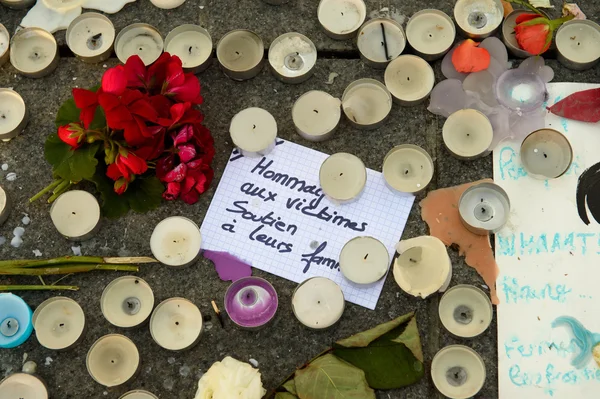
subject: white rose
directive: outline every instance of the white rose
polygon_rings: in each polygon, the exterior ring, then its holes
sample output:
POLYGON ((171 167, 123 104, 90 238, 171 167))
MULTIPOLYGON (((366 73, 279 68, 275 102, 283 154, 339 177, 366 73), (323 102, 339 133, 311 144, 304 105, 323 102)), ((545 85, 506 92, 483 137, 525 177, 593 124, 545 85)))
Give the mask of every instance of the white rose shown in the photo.
POLYGON ((262 385, 260 372, 248 364, 229 357, 225 357, 221 362, 215 362, 199 381, 198 388, 195 399, 261 399, 266 392, 262 385))

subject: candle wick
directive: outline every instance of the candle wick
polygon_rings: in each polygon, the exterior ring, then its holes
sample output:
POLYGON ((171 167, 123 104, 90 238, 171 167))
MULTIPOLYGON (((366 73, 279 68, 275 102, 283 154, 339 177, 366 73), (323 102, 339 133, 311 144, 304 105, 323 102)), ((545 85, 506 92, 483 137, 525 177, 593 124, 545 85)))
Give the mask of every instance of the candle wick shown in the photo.
POLYGON ((318 110, 314 109, 316 110, 312 110, 316 113, 319 113, 318 110))
POLYGON ((364 258, 364 260, 367 260, 367 258, 369 254, 367 253, 364 258))
POLYGON ((383 39, 383 43, 386 61, 390 59, 389 54, 388 48, 387 41, 384 24, 382 23, 380 23, 383 39))
POLYGON ((128 308, 130 308, 130 309, 134 307, 133 303, 132 303, 128 301, 127 304, 128 308))
POLYGON ((417 263, 417 260, 413 259, 414 258, 409 258, 409 261, 413 263, 417 263))
POLYGON ((192 52, 192 46, 190 46, 188 52, 189 50, 190 55, 192 52))
POLYGON ((11 326, 11 321, 9 321, 11 320, 7 321, 7 328, 9 328, 10 330, 11 326))
POLYGON ((254 129, 256 129, 256 125, 254 123, 253 128, 254 129))
POLYGON ((544 158, 547 158, 548 157, 546 153, 543 153, 544 158))
POLYGON ((339 176, 343 176, 343 172, 342 174, 341 172, 339 176))

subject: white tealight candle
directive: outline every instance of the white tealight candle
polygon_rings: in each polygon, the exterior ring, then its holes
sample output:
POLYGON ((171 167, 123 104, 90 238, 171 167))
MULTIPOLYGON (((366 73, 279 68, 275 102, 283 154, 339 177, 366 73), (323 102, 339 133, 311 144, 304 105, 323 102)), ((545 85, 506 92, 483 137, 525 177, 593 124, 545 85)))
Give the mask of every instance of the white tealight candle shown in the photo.
POLYGON ((453 335, 464 338, 473 338, 483 333, 489 326, 493 317, 493 311, 492 304, 489 297, 483 291, 476 287, 471 285, 458 285, 449 289, 442 297, 439 304, 439 316, 442 323, 447 330, 453 335))
POLYGON ((517 16, 518 17, 523 14, 531 14, 531 11, 527 10, 518 9, 511 12, 504 20, 502 27, 502 38, 504 43, 509 51, 515 56, 521 58, 527 58, 533 56, 530 53, 520 48, 518 43, 516 39, 515 30, 517 16))
POLYGON ((322 190, 327 195, 330 200, 339 203, 349 202, 357 198, 362 192, 366 184, 367 177, 366 168, 363 162, 359 158, 352 154, 346 153, 337 153, 330 156, 322 163, 319 173, 319 179, 322 190))
POLYGON ((390 266, 390 259, 388 250, 382 242, 372 237, 365 236, 363 237, 356 237, 347 242, 342 249, 339 258, 340 269, 345 278, 357 284, 369 284, 374 283, 385 276, 390 266))
POLYGON ((37 0, 0 0, 0 4, 12 9, 23 9, 28 8, 35 4, 37 0))
POLYGON ((462 222, 465 227, 474 234, 485 235, 498 232, 506 223, 509 217, 510 211, 510 202, 507 193, 499 186, 495 184, 484 182, 472 186, 463 192, 459 200, 459 215, 462 222))
POLYGON ((297 319, 304 325, 313 329, 325 329, 337 323, 344 311, 345 305, 345 301, 343 293, 340 287, 336 283, 329 279, 324 277, 314 277, 306 280, 297 287, 292 297, 292 310, 297 319))
POLYGON ((0 140, 7 140, 15 137, 21 133, 25 128, 29 120, 29 113, 23 99, 18 93, 11 89, 5 88, 0 88, 0 140))
POLYGON ((473 397, 480 391, 484 384, 486 376, 485 365, 480 355, 471 348, 461 345, 450 345, 440 350, 433 358, 431 368, 431 373, 434 384, 438 390, 445 396, 451 399, 464 399, 473 397))
POLYGON ((572 148, 567 138, 561 133, 553 129, 544 128, 531 133, 523 141, 520 152, 521 163, 530 176, 540 179, 551 179, 561 177, 569 168, 573 159, 573 153, 572 148))
POLYGON ((435 237, 431 236, 423 236, 401 241, 397 244, 396 249, 400 256, 395 259, 393 270, 395 280, 402 290, 411 295, 418 297, 424 298, 438 291, 445 291, 450 282, 452 273, 452 265, 445 246, 442 241, 435 237))
POLYGON ((2 225, 7 219, 10 212, 11 205, 10 200, 6 192, 3 188, 4 187, 0 186, 0 225, 2 225))
POLYGON ((417 56, 411 55, 402 55, 391 62, 386 68, 384 78, 385 84, 387 88, 398 103, 405 106, 410 106, 418 104, 424 101, 429 95, 433 89, 435 81, 434 71, 427 61, 417 56))
POLYGON ((144 64, 148 66, 157 60, 163 52, 163 40, 159 31, 154 27, 148 24, 142 23, 134 23, 122 29, 117 36, 115 42, 115 53, 121 62, 125 63, 130 56, 137 55, 140 57, 144 64))
POLYGON ((156 308, 152 314, 150 322, 150 330, 152 337, 156 343, 165 349, 176 351, 190 348, 199 341, 203 327, 203 319, 200 311, 197 306, 188 300, 183 298, 170 298, 160 303, 156 308))
POLYGON ((394 20, 387 18, 376 18, 368 21, 360 28, 357 38, 357 44, 362 60, 367 64, 375 68, 383 69, 388 65, 390 61, 398 57, 404 50, 406 43, 405 35, 401 25, 394 20))
POLYGON ((178 7, 182 5, 185 1, 186 0, 150 0, 152 4, 159 8, 164 9, 173 9, 178 7))
POLYGON ((101 62, 109 58, 112 52, 115 35, 115 30, 111 21, 104 15, 97 13, 90 12, 82 14, 71 23, 66 32, 66 42, 70 49, 80 60, 90 63, 96 63, 101 62))
POLYGON ((502 22, 504 14, 503 6, 500 0, 458 0, 455 5, 454 10, 454 15, 457 25, 465 36, 473 39, 480 40, 492 35, 498 28, 502 22))
POLYGON ((387 184, 395 190, 408 193, 415 193, 424 190, 430 182, 433 176, 434 168, 433 161, 431 157, 425 150, 418 146, 410 144, 405 144, 394 147, 385 157, 383 165, 383 176, 387 184))
POLYGON ((131 276, 126 276, 115 279, 107 285, 103 292, 100 300, 102 313, 107 320, 112 324, 118 327, 128 328, 137 326, 144 322, 150 315, 154 307, 154 295, 152 290, 148 283, 139 277, 131 276))
POLYGON ((290 32, 277 37, 272 43, 269 49, 268 55, 268 59, 273 72, 278 79, 286 83, 291 83, 295 84, 303 82, 310 78, 313 73, 317 58, 317 50, 314 44, 309 38, 299 33, 294 32, 290 32))
POLYGON ((126 393, 118 399, 157 399, 159 398, 150 392, 143 390, 135 390, 126 393))
POLYGON ((341 101, 325 92, 313 90, 306 93, 299 97, 292 109, 292 118, 298 134, 307 140, 312 141, 322 141, 331 137, 335 131, 339 123, 341 116, 341 101))
POLYGON ((155 258, 160 262, 168 266, 172 266, 181 267, 193 264, 199 256, 201 251, 201 244, 202 240, 200 230, 196 224, 191 220, 187 218, 179 216, 173 216, 165 219, 158 223, 151 236, 150 243, 151 250, 155 258))
POLYGON ((571 20, 560 27, 556 35, 556 44, 558 51, 558 60, 565 66, 571 69, 578 70, 583 70, 588 69, 597 64, 600 59, 600 25, 590 20, 571 20))
POLYGON ((390 112, 392 107, 392 97, 386 86, 377 80, 365 78, 357 80, 351 83, 345 90, 342 97, 342 109, 353 126, 366 130, 375 129, 383 124, 390 112))
POLYGON ((235 80, 245 80, 250 79, 259 74, 263 66, 264 46, 262 39, 254 32, 247 30, 234 30, 225 34, 217 44, 216 55, 223 71, 227 76, 235 80))
POLYGON ((37 399, 48 399, 49 397, 47 389, 44 383, 40 379, 33 375, 24 372, 22 373, 16 373, 11 375, 0 381, 0 398, 7 399, 17 398, 18 399, 28 399, 32 398, 37 399))
POLYGON ((267 111, 261 108, 251 107, 237 113, 232 119, 230 126, 230 134, 233 143, 245 157, 259 157, 268 154, 275 146, 275 141, 277 134, 277 123, 274 117, 267 111))
POLYGON ((13 37, 10 46, 10 59, 11 63, 18 73, 28 77, 38 78, 46 76, 54 71, 58 65, 59 60, 58 45, 53 35, 45 30, 38 28, 26 28, 18 31, 13 37))
POLYGON ((70 240, 77 241, 83 241, 92 238, 98 229, 101 215, 99 203, 93 195, 85 191, 79 190, 72 190, 61 194, 53 203, 50 210, 50 216, 56 228, 61 235, 70 240))
POLYGON ((36 334, 37 339, 42 346, 52 350, 61 350, 70 348, 76 344, 84 331, 85 323, 85 316, 82 308, 77 302, 69 298, 63 297, 54 297, 45 301, 37 307, 33 314, 32 321, 36 334))
POLYGON ((196 73, 204 71, 210 64, 213 47, 212 38, 207 30, 197 25, 185 24, 177 27, 170 32, 167 36, 164 43, 165 51, 180 58, 184 69, 196 73))
POLYGON ((471 160, 485 156, 490 153, 490 148, 493 138, 493 128, 487 116, 475 109, 461 109, 450 115, 444 124, 442 133, 444 144, 451 154, 457 158, 465 160, 471 160))
POLYGON ((456 36, 456 31, 454 23, 450 17, 445 13, 441 11, 433 9, 426 9, 418 12, 411 17, 407 24, 406 33, 409 44, 413 47, 417 54, 427 61, 432 61, 440 58, 447 53, 453 44, 456 36))
POLYGON ((351 38, 364 22, 366 17, 366 6, 363 0, 321 0, 319 4, 317 12, 319 21, 328 36, 337 40, 343 40, 351 38))
POLYGON ((0 24, 0 67, 6 63, 9 59, 9 52, 10 36, 8 31, 4 25, 0 24))
POLYGON ((140 359, 139 352, 135 344, 128 338, 119 334, 110 334, 102 337, 95 342, 88 352, 86 359, 86 364, 88 372, 93 379, 100 384, 109 387, 119 386, 127 382, 135 375, 139 368, 140 364, 140 359))

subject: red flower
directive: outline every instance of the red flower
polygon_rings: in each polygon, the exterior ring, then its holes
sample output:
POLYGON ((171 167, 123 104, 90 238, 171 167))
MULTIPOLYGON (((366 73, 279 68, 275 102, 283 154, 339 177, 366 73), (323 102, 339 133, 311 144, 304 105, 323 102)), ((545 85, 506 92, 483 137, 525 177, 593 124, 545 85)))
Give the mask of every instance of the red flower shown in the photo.
POLYGON ((565 22, 573 18, 573 15, 554 20, 550 20, 542 16, 535 14, 523 14, 516 18, 515 35, 520 48, 532 54, 537 55, 541 54, 548 50, 551 44, 554 31, 565 22))
POLYGON ((118 154, 114 163, 108 166, 106 175, 113 180, 117 180, 120 178, 124 178, 131 181, 134 175, 141 175, 147 171, 148 167, 144 160, 132 152, 121 149, 118 154))
POLYGON ((127 189, 129 184, 129 181, 124 178, 119 178, 114 184, 114 190, 118 195, 122 195, 127 189))
POLYGON ((484 48, 478 48, 479 44, 468 38, 456 47, 452 56, 452 63, 457 71, 463 73, 480 72, 478 71, 486 70, 489 66, 491 61, 491 57, 488 51, 484 48))
POLYGON ((163 197, 167 200, 174 200, 178 198, 181 190, 181 186, 180 183, 176 182, 171 182, 167 184, 167 188, 165 192, 163 193, 163 197))
POLYGON ((74 88, 72 91, 73 97, 76 105, 80 110, 80 120, 85 128, 88 129, 94 118, 95 112, 98 105, 98 97, 97 93, 84 89, 74 88))
POLYGON ((193 144, 185 144, 177 147, 177 152, 181 161, 185 163, 191 161, 196 155, 196 150, 193 144))
POLYGON ((72 151, 79 147, 81 143, 85 138, 85 132, 83 128, 80 124, 76 123, 71 123, 71 124, 59 127, 57 134, 60 140, 72 147, 72 151))
POLYGON ((200 83, 194 74, 184 74, 181 60, 176 56, 172 56, 168 62, 166 70, 167 72, 165 82, 166 86, 162 93, 168 97, 172 97, 179 102, 190 102, 194 104, 200 104, 204 101, 200 94, 201 88, 200 83))

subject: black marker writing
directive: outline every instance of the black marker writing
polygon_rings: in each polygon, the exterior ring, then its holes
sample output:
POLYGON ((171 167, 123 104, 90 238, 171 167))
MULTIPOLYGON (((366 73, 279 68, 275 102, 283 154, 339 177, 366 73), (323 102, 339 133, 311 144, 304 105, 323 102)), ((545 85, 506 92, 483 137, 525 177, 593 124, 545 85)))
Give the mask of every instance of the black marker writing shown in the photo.
POLYGON ((281 241, 280 242, 276 239, 265 234, 256 234, 259 232, 266 226, 262 225, 253 230, 249 235, 249 238, 253 241, 257 241, 262 243, 266 246, 271 247, 275 249, 280 253, 287 253, 292 252, 293 244, 281 241))
POLYGON ((338 226, 351 229, 355 231, 361 232, 365 231, 368 224, 367 222, 363 222, 359 223, 340 215, 339 216, 337 211, 329 212, 329 206, 322 207, 317 213, 316 209, 319 207, 324 196, 322 193, 318 198, 312 199, 307 205, 305 199, 295 198, 288 198, 286 202, 286 207, 289 209, 295 209, 300 211, 307 216, 315 217, 321 220, 332 223, 338 226))
POLYGON ((243 219, 250 220, 254 222, 273 227, 278 230, 282 232, 288 232, 293 236, 297 232, 298 228, 295 224, 287 224, 281 220, 281 217, 275 217, 272 211, 263 216, 257 215, 250 211, 246 209, 244 205, 246 205, 250 202, 246 201, 236 201, 232 203, 237 209, 226 208, 226 211, 237 214, 240 214, 243 219))
POLYGON ((253 197, 258 197, 264 200, 264 202, 275 201, 277 194, 260 187, 256 186, 252 183, 247 183, 243 184, 240 188, 241 191, 246 194, 253 197))
POLYGON ((307 193, 317 196, 321 195, 321 189, 315 185, 308 184, 306 181, 290 175, 273 171, 268 168, 274 163, 273 159, 267 162, 264 156, 255 167, 251 171, 251 173, 257 173, 264 178, 272 181, 290 189, 298 191, 298 192, 307 193))
POLYGON ((313 253, 303 254, 301 256, 301 262, 305 262, 305 266, 302 273, 306 273, 310 268, 312 264, 319 265, 323 265, 327 267, 332 270, 334 269, 339 270, 339 263, 334 259, 324 257, 318 255, 325 250, 327 246, 327 241, 321 243, 313 253))

